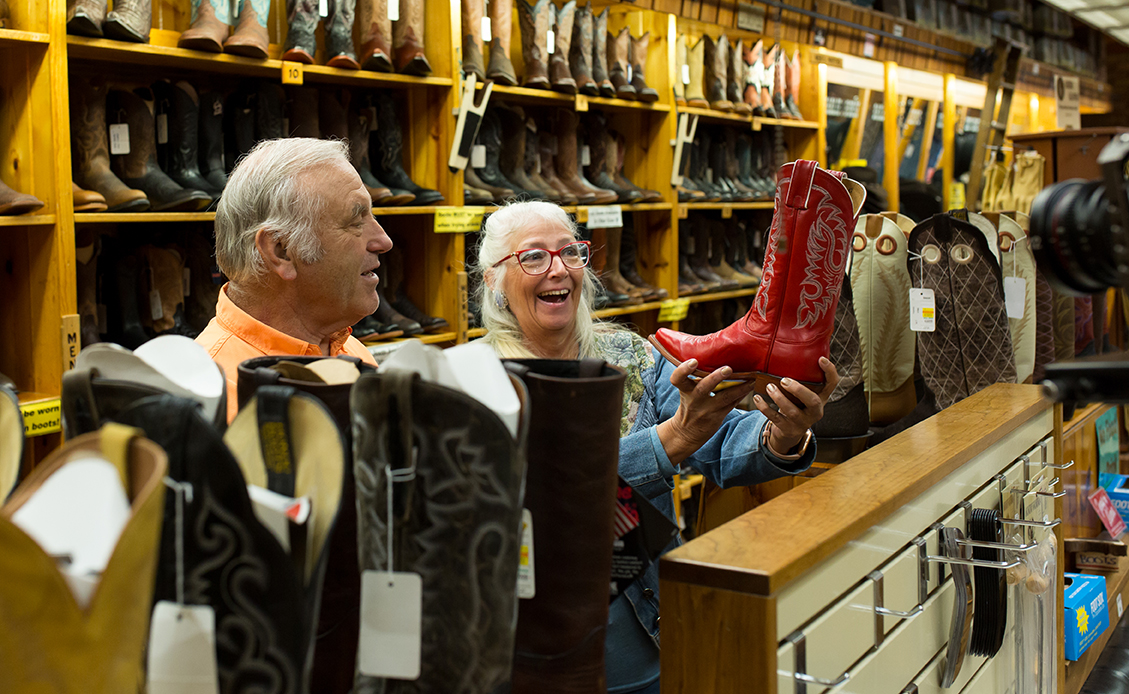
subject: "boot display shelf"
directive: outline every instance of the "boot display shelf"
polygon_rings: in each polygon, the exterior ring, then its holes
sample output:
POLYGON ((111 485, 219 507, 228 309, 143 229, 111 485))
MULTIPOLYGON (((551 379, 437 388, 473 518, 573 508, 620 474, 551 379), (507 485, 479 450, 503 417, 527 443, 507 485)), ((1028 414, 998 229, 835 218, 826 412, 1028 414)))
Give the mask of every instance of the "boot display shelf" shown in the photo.
POLYGON ((8 45, 33 44, 37 44, 46 45, 49 41, 49 34, 36 32, 23 31, 11 29, 0 29, 0 46, 8 45))
POLYGON ((46 214, 42 215, 29 215, 0 217, 0 227, 11 226, 35 226, 52 225, 56 223, 56 215, 52 214, 46 214))
MULTIPOLYGON (((671 109, 670 105, 660 102, 644 102, 610 98, 588 96, 583 94, 570 95, 554 91, 496 84, 491 91, 491 102, 500 101, 521 105, 540 106, 554 106, 567 107, 571 103, 577 112, 586 112, 591 105, 604 110, 613 110, 650 111, 668 113, 671 109)), ((477 91, 481 92, 482 86, 476 86, 477 91)))
POLYGON ((699 116, 703 120, 707 122, 731 123, 736 122, 750 123, 753 131, 760 131, 763 126, 774 126, 815 130, 821 127, 818 121, 770 118, 726 112, 711 109, 686 106, 676 106, 677 112, 699 116))

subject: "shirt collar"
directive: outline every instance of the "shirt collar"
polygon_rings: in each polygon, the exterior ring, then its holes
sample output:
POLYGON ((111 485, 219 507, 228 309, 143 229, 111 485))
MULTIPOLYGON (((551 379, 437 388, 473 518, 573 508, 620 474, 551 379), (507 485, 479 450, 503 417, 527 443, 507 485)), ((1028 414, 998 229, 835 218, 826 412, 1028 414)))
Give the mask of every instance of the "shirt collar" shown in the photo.
MULTIPOLYGON (((227 291, 230 284, 225 284, 220 290, 216 311, 216 320, 225 329, 267 355, 321 355, 320 346, 284 333, 252 317, 230 300, 227 291)), ((348 338, 351 334, 351 327, 347 327, 330 336, 330 355, 335 356, 341 353, 348 338)))

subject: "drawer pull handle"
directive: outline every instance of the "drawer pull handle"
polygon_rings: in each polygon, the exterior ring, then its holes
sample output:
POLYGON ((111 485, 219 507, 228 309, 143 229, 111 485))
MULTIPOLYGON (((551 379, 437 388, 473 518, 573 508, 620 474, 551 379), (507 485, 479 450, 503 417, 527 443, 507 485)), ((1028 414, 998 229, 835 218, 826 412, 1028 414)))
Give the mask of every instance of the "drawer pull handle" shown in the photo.
POLYGON ((875 612, 880 615, 906 619, 914 617, 922 613, 925 608, 921 605, 917 605, 909 611, 900 611, 882 607, 875 607, 875 612))

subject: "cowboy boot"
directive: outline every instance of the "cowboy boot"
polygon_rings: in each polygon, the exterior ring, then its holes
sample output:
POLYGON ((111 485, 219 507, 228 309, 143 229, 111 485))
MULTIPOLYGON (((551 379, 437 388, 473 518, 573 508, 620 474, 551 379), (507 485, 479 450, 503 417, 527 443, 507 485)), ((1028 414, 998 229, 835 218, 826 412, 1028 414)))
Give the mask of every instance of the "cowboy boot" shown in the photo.
POLYGON ((575 0, 570 1, 556 11, 554 21, 554 51, 549 57, 549 73, 552 90, 574 95, 577 91, 576 82, 573 78, 570 70, 569 61, 576 5, 575 0))
POLYGON ((600 279, 611 292, 626 294, 631 297, 644 301, 648 293, 645 289, 635 285, 627 280, 620 271, 622 238, 623 227, 606 228, 607 255, 605 267, 600 279))
POLYGON ((577 182, 596 195, 596 204, 608 204, 616 202, 619 196, 615 191, 597 186, 588 179, 585 174, 585 168, 581 159, 584 149, 588 150, 590 160, 592 147, 587 144, 591 139, 588 134, 588 129, 583 122, 578 122, 577 131, 578 154, 577 167, 577 182))
POLYGON ((743 319, 712 335, 697 337, 662 329, 650 339, 667 359, 677 365, 690 358, 698 359, 700 377, 726 364, 734 370, 733 379, 757 380, 757 391, 767 398, 767 384, 788 376, 819 392, 824 387, 824 377, 817 358, 828 356, 835 308, 845 275, 851 232, 865 197, 865 188, 841 174, 820 169, 815 162, 802 160, 783 165, 761 283, 752 307, 743 319))
POLYGON ((632 68, 631 84, 635 90, 637 100, 645 102, 654 102, 658 100, 658 92, 647 84, 645 80, 647 55, 650 36, 650 32, 646 32, 638 39, 631 37, 629 51, 629 61, 632 68))
POLYGON ((190 28, 181 34, 177 42, 178 47, 215 53, 223 52, 223 43, 228 37, 231 22, 230 11, 230 3, 223 0, 192 0, 192 20, 190 28))
POLYGON ((179 253, 173 250, 147 245, 138 250, 143 262, 142 269, 143 284, 147 289, 144 295, 150 298, 148 319, 143 315, 142 323, 156 335, 169 334, 183 335, 193 338, 197 335, 187 326, 184 315, 183 271, 184 263, 179 253), (159 313, 154 313, 159 307, 159 313))
POLYGON ((399 247, 395 247, 381 258, 381 265, 379 271, 384 295, 389 301, 390 306, 409 320, 418 323, 424 333, 434 333, 446 330, 450 324, 444 318, 430 316, 416 306, 410 299, 404 291, 404 265, 402 252, 399 247))
POLYGON ((515 437, 495 413, 468 394, 421 380, 417 374, 396 370, 363 376, 353 387, 355 453, 360 567, 365 572, 413 572, 422 582, 421 633, 426 646, 422 652, 419 677, 409 684, 357 674, 355 692, 447 691, 453 682, 460 682, 459 691, 478 694, 509 690, 518 600, 515 590, 521 549, 522 503, 525 472, 525 418, 515 437), (413 454, 413 441, 445 442, 440 446, 425 446, 413 454), (411 480, 392 474, 414 470, 411 480))
POLYGON ((425 12, 424 0, 401 0, 401 18, 393 23, 393 47, 397 72, 408 75, 423 76, 431 74, 432 70, 424 51, 425 12))
POLYGON ((785 110, 791 113, 794 118, 798 120, 803 120, 803 116, 798 108, 798 104, 800 96, 800 84, 802 68, 800 61, 800 54, 797 48, 793 53, 792 58, 788 60, 785 67, 786 85, 785 110))
POLYGON ((538 187, 525 173, 526 141, 525 114, 518 105, 510 108, 501 107, 496 110, 501 134, 501 148, 499 154, 499 168, 505 179, 517 186, 514 191, 532 200, 546 200, 538 187))
POLYGON ((709 288, 695 275, 690 267, 689 259, 694 250, 694 240, 689 228, 690 225, 688 221, 686 224, 681 224, 678 232, 679 266, 678 293, 679 297, 703 293, 709 288))
POLYGON ((615 97, 623 99, 636 99, 637 95, 634 87, 629 79, 631 38, 629 30, 625 25, 617 35, 607 34, 607 51, 609 55, 609 78, 616 92, 615 97))
MULTIPOLYGON (((1056 361, 1055 348, 1055 322, 1054 291, 1037 266, 1034 275, 1035 301, 1034 305, 1035 327, 1035 344, 1034 359, 1031 382, 1040 383, 1044 380, 1046 365, 1056 361)), ((1015 222, 1024 236, 1028 236, 1030 218, 1025 214, 1009 210, 999 215, 1015 222)), ((1030 309, 1029 305, 1025 310, 1025 317, 1030 309)), ((1017 357, 1017 368, 1020 363, 1017 357)))
POLYGON ((10 188, 2 182, 0 182, 0 215, 19 215, 37 210, 43 207, 44 203, 34 196, 18 192, 10 188))
MULTIPOLYGON (((405 336, 411 336, 423 333, 423 326, 419 323, 410 319, 395 309, 387 298, 383 289, 378 289, 379 306, 372 316, 378 321, 385 324, 394 324, 403 330, 405 336)), ((385 268, 382 272, 386 274, 387 270, 385 268)))
POLYGON ((633 296, 624 291, 616 291, 605 279, 608 257, 608 234, 605 228, 591 229, 581 226, 581 239, 591 241, 591 257, 589 266, 597 278, 597 294, 594 303, 597 310, 607 307, 617 307, 642 304, 642 299, 638 296, 633 296))
POLYGON ((351 103, 351 92, 346 89, 324 89, 318 91, 318 118, 319 130, 322 138, 333 140, 346 140, 349 136, 348 110, 351 103))
POLYGON ((685 87, 685 98, 688 106, 698 108, 709 108, 710 106, 703 93, 704 74, 705 45, 707 37, 703 37, 689 49, 687 62, 688 66, 689 80, 685 87))
POLYGON ((42 689, 45 675, 50 677, 52 692, 134 692, 145 678, 142 669, 148 630, 165 492, 162 481, 167 471, 166 455, 156 444, 141 437, 137 430, 111 423, 100 431, 71 439, 33 469, 0 508, 0 575, 6 576, 0 594, 0 613, 5 615, 0 631, 0 651, 3 655, 4 689, 16 693, 42 689), (92 595, 80 603, 52 557, 21 526, 17 513, 36 504, 38 494, 50 485, 61 487, 78 465, 108 464, 118 471, 122 509, 129 513, 92 595))
POLYGON ((324 20, 326 66, 355 70, 360 69, 361 65, 357 62, 353 40, 356 0, 328 0, 328 13, 324 20))
POLYGON ((226 184, 227 178, 223 152, 223 97, 217 92, 208 92, 200 95, 199 114, 199 140, 198 147, 199 167, 201 174, 214 190, 222 191, 226 184))
POLYGON ((67 33, 98 38, 103 36, 102 28, 106 14, 106 0, 73 0, 67 4, 67 33))
POLYGON ((145 191, 153 211, 195 211, 203 209, 211 203, 212 197, 203 191, 182 187, 170 178, 159 168, 156 158, 156 140, 153 96, 150 89, 143 87, 130 91, 117 89, 111 90, 107 99, 107 110, 118 115, 118 119, 129 125, 130 150, 128 154, 112 156, 112 165, 124 183, 145 191))
POLYGON ((424 188, 414 183, 403 168, 403 157, 402 152, 403 138, 399 120, 392 97, 384 91, 374 95, 378 125, 376 140, 379 155, 372 158, 373 172, 379 180, 386 182, 394 190, 401 189, 416 196, 411 205, 429 205, 441 202, 445 199, 440 191, 424 188))
POLYGON ((586 178, 597 187, 615 192, 617 196, 616 202, 623 204, 632 204, 638 202, 642 199, 642 193, 636 189, 625 188, 618 185, 610 174, 608 158, 608 148, 609 140, 614 141, 608 133, 606 119, 602 113, 596 112, 589 116, 586 131, 591 134, 587 139, 590 155, 590 162, 586 172, 586 178))
POLYGON ((134 255, 123 255, 119 247, 113 252, 104 254, 110 262, 100 263, 99 272, 102 280, 103 296, 109 296, 114 301, 104 301, 107 308, 107 336, 109 340, 130 349, 136 348, 151 338, 142 327, 138 298, 139 286, 138 260, 134 255))
POLYGON ((555 22, 556 12, 555 7, 547 0, 537 0, 536 4, 531 5, 525 0, 517 0, 522 47, 522 57, 524 64, 524 71, 522 86, 533 88, 550 88, 549 74, 548 31, 555 22))
POLYGON ((736 289, 736 283, 730 283, 715 275, 709 265, 709 222, 704 216, 694 215, 693 219, 688 219, 690 246, 688 250, 689 262, 689 268, 697 281, 705 286, 707 291, 715 291, 731 289, 736 289))
POLYGON ((728 41, 725 35, 720 36, 716 41, 707 35, 702 37, 705 43, 704 52, 704 89, 710 108, 725 111, 734 111, 734 104, 728 100, 726 91, 729 56, 729 48, 728 41))
POLYGON ((738 219, 731 217, 729 221, 715 225, 714 230, 715 245, 711 249, 714 253, 710 261, 715 273, 724 279, 735 281, 741 287, 754 287, 759 283, 759 278, 746 274, 739 269, 741 264, 738 260, 738 241, 743 245, 744 238, 743 231, 738 228, 738 219))
POLYGON ((763 40, 758 40, 750 46, 743 56, 746 68, 743 101, 751 107, 753 116, 763 117, 765 113, 761 98, 761 85, 764 70, 763 59, 763 40))
MULTIPOLYGON (((198 332, 202 332, 215 316, 217 303, 222 285, 223 277, 214 261, 215 251, 214 239, 210 235, 194 234, 189 236, 185 251, 186 265, 189 272, 189 292, 186 296, 185 316, 189 325, 198 332)), ((226 409, 224 415, 226 424, 226 409)))
POLYGON ((675 43, 675 76, 673 82, 673 89, 676 106, 686 106, 685 85, 689 79, 687 58, 686 34, 678 34, 675 43))
MULTIPOLYGON (((556 192, 561 198, 560 205, 574 205, 581 204, 579 198, 556 173, 556 164, 554 143, 559 143, 555 135, 550 134, 539 138, 540 150, 540 175, 556 192)), ((560 150, 558 145, 556 151, 560 150)))
MULTIPOLYGON (((510 57, 512 36, 513 10, 513 0, 493 0, 489 4, 491 31, 490 57, 486 74, 486 79, 507 86, 516 86, 518 82, 510 57)), ((522 24, 522 38, 524 47, 525 25, 522 24)))
POLYGON ((763 69, 760 80, 761 90, 760 99, 764 113, 764 117, 771 118, 778 118, 782 116, 776 108, 774 99, 777 56, 780 50, 780 45, 776 44, 773 48, 765 52, 762 59, 763 69))
POLYGON ((18 480, 21 466, 24 447, 24 426, 17 393, 7 385, 10 381, 0 373, 0 498, 6 498, 18 480))
MULTIPOLYGON (((81 348, 99 342, 98 327, 98 265, 97 260, 101 247, 97 239, 88 246, 75 247, 76 271, 77 308, 80 318, 80 326, 81 348)), ((2 488, 2 479, 0 479, 0 498, 7 494, 7 489, 2 488)))
POLYGON ((108 212, 142 211, 149 208, 150 203, 143 191, 129 188, 111 172, 106 117, 106 102, 108 90, 107 85, 86 81, 78 81, 72 88, 70 103, 72 130, 72 152, 74 156, 74 182, 86 189, 96 191, 105 198, 108 212))
MULTIPOLYGON (((510 199, 515 197, 515 193, 514 189, 495 186, 484 181, 479 177, 476 169, 469 167, 464 171, 464 179, 467 185, 486 192, 494 203, 500 205, 510 199)), ((481 130, 479 136, 481 139, 481 130)))
POLYGON ((763 271, 762 262, 764 253, 761 243, 762 237, 761 233, 750 224, 746 224, 743 222, 740 224, 744 227, 745 237, 745 243, 746 255, 745 260, 741 268, 746 274, 756 277, 759 282, 763 276, 763 271))
POLYGON ((669 295, 665 289, 658 288, 643 279, 638 270, 637 249, 634 220, 634 215, 626 215, 624 219, 624 225, 622 229, 622 235, 619 266, 620 272, 628 282, 644 290, 644 300, 649 302, 666 299, 669 295))
POLYGON ((626 144, 625 136, 615 131, 609 131, 608 150, 608 162, 609 172, 617 186, 631 190, 638 191, 641 195, 640 203, 663 202, 662 194, 654 190, 640 188, 628 179, 623 173, 625 160, 626 144))
POLYGON ((391 55, 392 24, 388 14, 388 0, 357 0, 354 33, 358 61, 363 69, 384 72, 393 72, 391 55))
POLYGON ((1037 270, 1034 257, 1023 228, 1013 219, 997 212, 986 212, 982 215, 997 228, 1001 270, 1004 277, 1017 277, 1023 279, 1025 284, 1024 310, 1019 318, 1009 317, 1009 322, 1016 369, 1016 380, 1020 383, 1031 383, 1036 359, 1037 321, 1037 270))
POLYGON ((119 0, 114 3, 114 9, 108 13, 102 27, 105 38, 124 41, 142 43, 148 43, 152 20, 152 13, 151 0, 119 0))
POLYGON ((256 86, 254 117, 255 141, 278 139, 286 136, 283 119, 283 115, 285 107, 285 91, 281 85, 258 79, 256 86))
POLYGON ((599 361, 507 360, 507 365, 525 384, 529 394, 528 467, 524 505, 532 516, 533 548, 532 563, 537 567, 534 598, 520 601, 513 668, 513 694, 605 691, 604 642, 608 608, 608 586, 611 569, 611 547, 615 538, 612 522, 616 489, 619 425, 624 378, 621 372, 599 361), (576 505, 554 491, 558 484, 576 485, 593 504, 576 505), (583 437, 572 436, 572 429, 586 432, 583 437))
POLYGON ((319 21, 318 0, 287 0, 288 31, 282 60, 309 64, 313 64, 316 50, 316 39, 315 32, 319 21))
POLYGON ((593 15, 590 6, 586 5, 575 10, 573 33, 569 54, 569 63, 572 76, 577 86, 579 93, 591 96, 599 96, 599 85, 593 78, 593 15))
POLYGON ((824 416, 810 428, 820 444, 818 455, 821 462, 833 464, 844 462, 864 450, 871 436, 867 414, 858 326, 852 304, 852 292, 849 278, 845 277, 834 317, 834 327, 829 345, 830 359, 840 374, 839 384, 830 395, 824 407, 824 416))
POLYGON ((224 52, 259 59, 268 59, 269 38, 266 25, 270 7, 269 0, 241 0, 238 23, 232 35, 224 43, 223 48, 224 52))
POLYGON ((540 193, 548 200, 562 205, 562 195, 552 187, 541 174, 540 151, 540 138, 534 118, 527 118, 525 122, 526 126, 524 130, 525 136, 523 168, 526 175, 540 193))
POLYGON ((578 116, 572 110, 558 109, 556 123, 557 152, 554 156, 554 170, 565 189, 577 197, 580 205, 596 204, 598 197, 593 187, 586 186, 579 178, 579 149, 577 132, 578 116))
POLYGON ((159 110, 166 118, 167 143, 157 145, 158 161, 162 168, 173 180, 184 188, 204 191, 214 198, 218 198, 223 189, 216 188, 201 175, 198 164, 199 108, 196 91, 189 83, 182 81, 175 84, 163 80, 153 84, 159 110))
POLYGON ((81 188, 72 182, 72 200, 75 212, 103 212, 108 208, 104 197, 95 191, 88 191, 81 188))
POLYGON ((879 426, 888 426, 909 414, 917 404, 914 382, 915 340, 909 321, 910 314, 909 297, 912 284, 907 267, 908 238, 893 221, 876 215, 862 215, 857 221, 852 239, 852 262, 850 278, 861 345, 863 370, 870 421, 879 426))
POLYGON ((609 77, 608 62, 608 43, 605 38, 608 34, 607 29, 608 12, 606 7, 603 12, 594 17, 592 40, 593 49, 592 56, 592 76, 598 87, 598 95, 607 98, 615 98, 616 90, 609 77))
MULTIPOLYGON (((225 144, 225 161, 228 171, 233 170, 239 159, 255 146, 255 106, 256 96, 254 83, 246 81, 228 96, 225 108, 224 128, 225 144)), ((311 90, 316 104, 316 91, 311 88, 298 88, 311 90)), ((314 123, 316 123, 316 110, 314 123)))
POLYGON ((484 64, 482 38, 483 0, 461 0, 461 18, 463 30, 462 50, 462 68, 464 76, 475 75, 477 82, 484 82, 486 78, 486 72, 484 64))
POLYGON ((347 118, 348 138, 350 153, 350 159, 369 193, 373 206, 396 205, 404 204, 415 199, 415 196, 405 192, 401 195, 394 195, 391 190, 374 176, 372 172, 369 152, 370 146, 372 112, 370 108, 361 106, 362 99, 356 99, 349 105, 347 118))
POLYGON ((479 130, 477 142, 485 148, 485 165, 475 170, 477 177, 486 184, 495 188, 510 191, 510 197, 524 198, 531 193, 513 182, 502 172, 501 163, 503 146, 502 135, 503 129, 499 112, 500 108, 490 108, 486 112, 479 130))
POLYGON ((935 396, 937 406, 942 409, 996 382, 1015 382, 1015 366, 1002 290, 1000 270, 984 236, 976 227, 951 214, 940 214, 920 223, 910 235, 908 268, 911 279, 921 278, 922 288, 932 289, 935 297, 935 331, 917 334, 917 352, 920 371, 926 385, 935 396))
POLYGON ((773 49, 775 57, 773 72, 772 103, 778 117, 786 119, 796 119, 795 115, 784 105, 786 72, 786 55, 778 43, 773 49))
POLYGON ((751 105, 745 103, 743 99, 746 80, 746 65, 744 59, 744 50, 743 41, 738 39, 731 48, 729 55, 727 77, 727 93, 728 99, 733 105, 736 113, 744 115, 751 115, 752 111, 751 105))

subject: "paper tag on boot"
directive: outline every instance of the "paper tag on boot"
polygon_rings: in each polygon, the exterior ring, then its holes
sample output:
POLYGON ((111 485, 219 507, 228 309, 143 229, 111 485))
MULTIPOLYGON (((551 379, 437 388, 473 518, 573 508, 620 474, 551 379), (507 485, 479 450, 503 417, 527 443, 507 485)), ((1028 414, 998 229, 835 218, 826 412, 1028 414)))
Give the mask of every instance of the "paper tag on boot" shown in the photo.
POLYGON ((151 319, 155 321, 163 318, 163 309, 159 290, 154 289, 149 292, 150 310, 151 319))
POLYGON ((921 332, 933 332, 935 328, 935 304, 934 291, 929 289, 910 288, 910 326, 912 331, 921 332))
POLYGON ((215 646, 215 616, 213 608, 207 605, 183 605, 168 601, 160 601, 154 608, 151 623, 148 653, 147 681, 149 694, 218 694, 219 690, 215 646))
POLYGON ((391 21, 399 21, 400 17, 400 9, 399 0, 389 0, 388 5, 388 19, 391 21))
POLYGON ((1004 286, 1004 294, 1007 317, 1010 319, 1021 319, 1024 314, 1026 295, 1026 279, 1017 277, 1006 277, 1003 282, 1004 286))
POLYGON ((690 72, 688 64, 682 64, 682 76, 681 78, 684 85, 690 85, 690 72))
POLYGON ((486 166, 486 150, 484 145, 475 145, 472 147, 471 160, 471 164, 472 168, 482 168, 486 166))
POLYGON ((555 32, 550 28, 547 32, 547 53, 550 55, 554 54, 555 50, 555 32))
POLYGON ((531 599, 535 597, 535 578, 532 513, 527 509, 522 509, 522 518, 521 542, 517 584, 517 596, 521 599, 531 599))
POLYGON ((319 16, 324 18, 328 16, 328 0, 319 0, 319 16))
POLYGON ((588 145, 583 145, 580 149, 580 162, 581 166, 589 166, 591 163, 590 153, 590 149, 588 145))
POLYGON ((130 151, 129 129, 128 124, 113 124, 109 126, 110 150, 110 154, 115 155, 128 155, 130 151))
POLYGON ((629 84, 633 78, 633 70, 632 66, 628 63, 627 68, 626 80, 629 84))
POLYGON ((158 144, 166 144, 168 141, 168 115, 163 113, 156 116, 156 139, 158 144))
POLYGON ((358 649, 358 670, 364 675, 409 680, 418 679, 420 672, 422 635, 422 583, 420 575, 413 573, 377 571, 363 571, 360 616, 360 633, 358 649))
POLYGON ((481 38, 483 45, 488 44, 492 41, 492 25, 489 17, 483 16, 481 22, 481 38))

